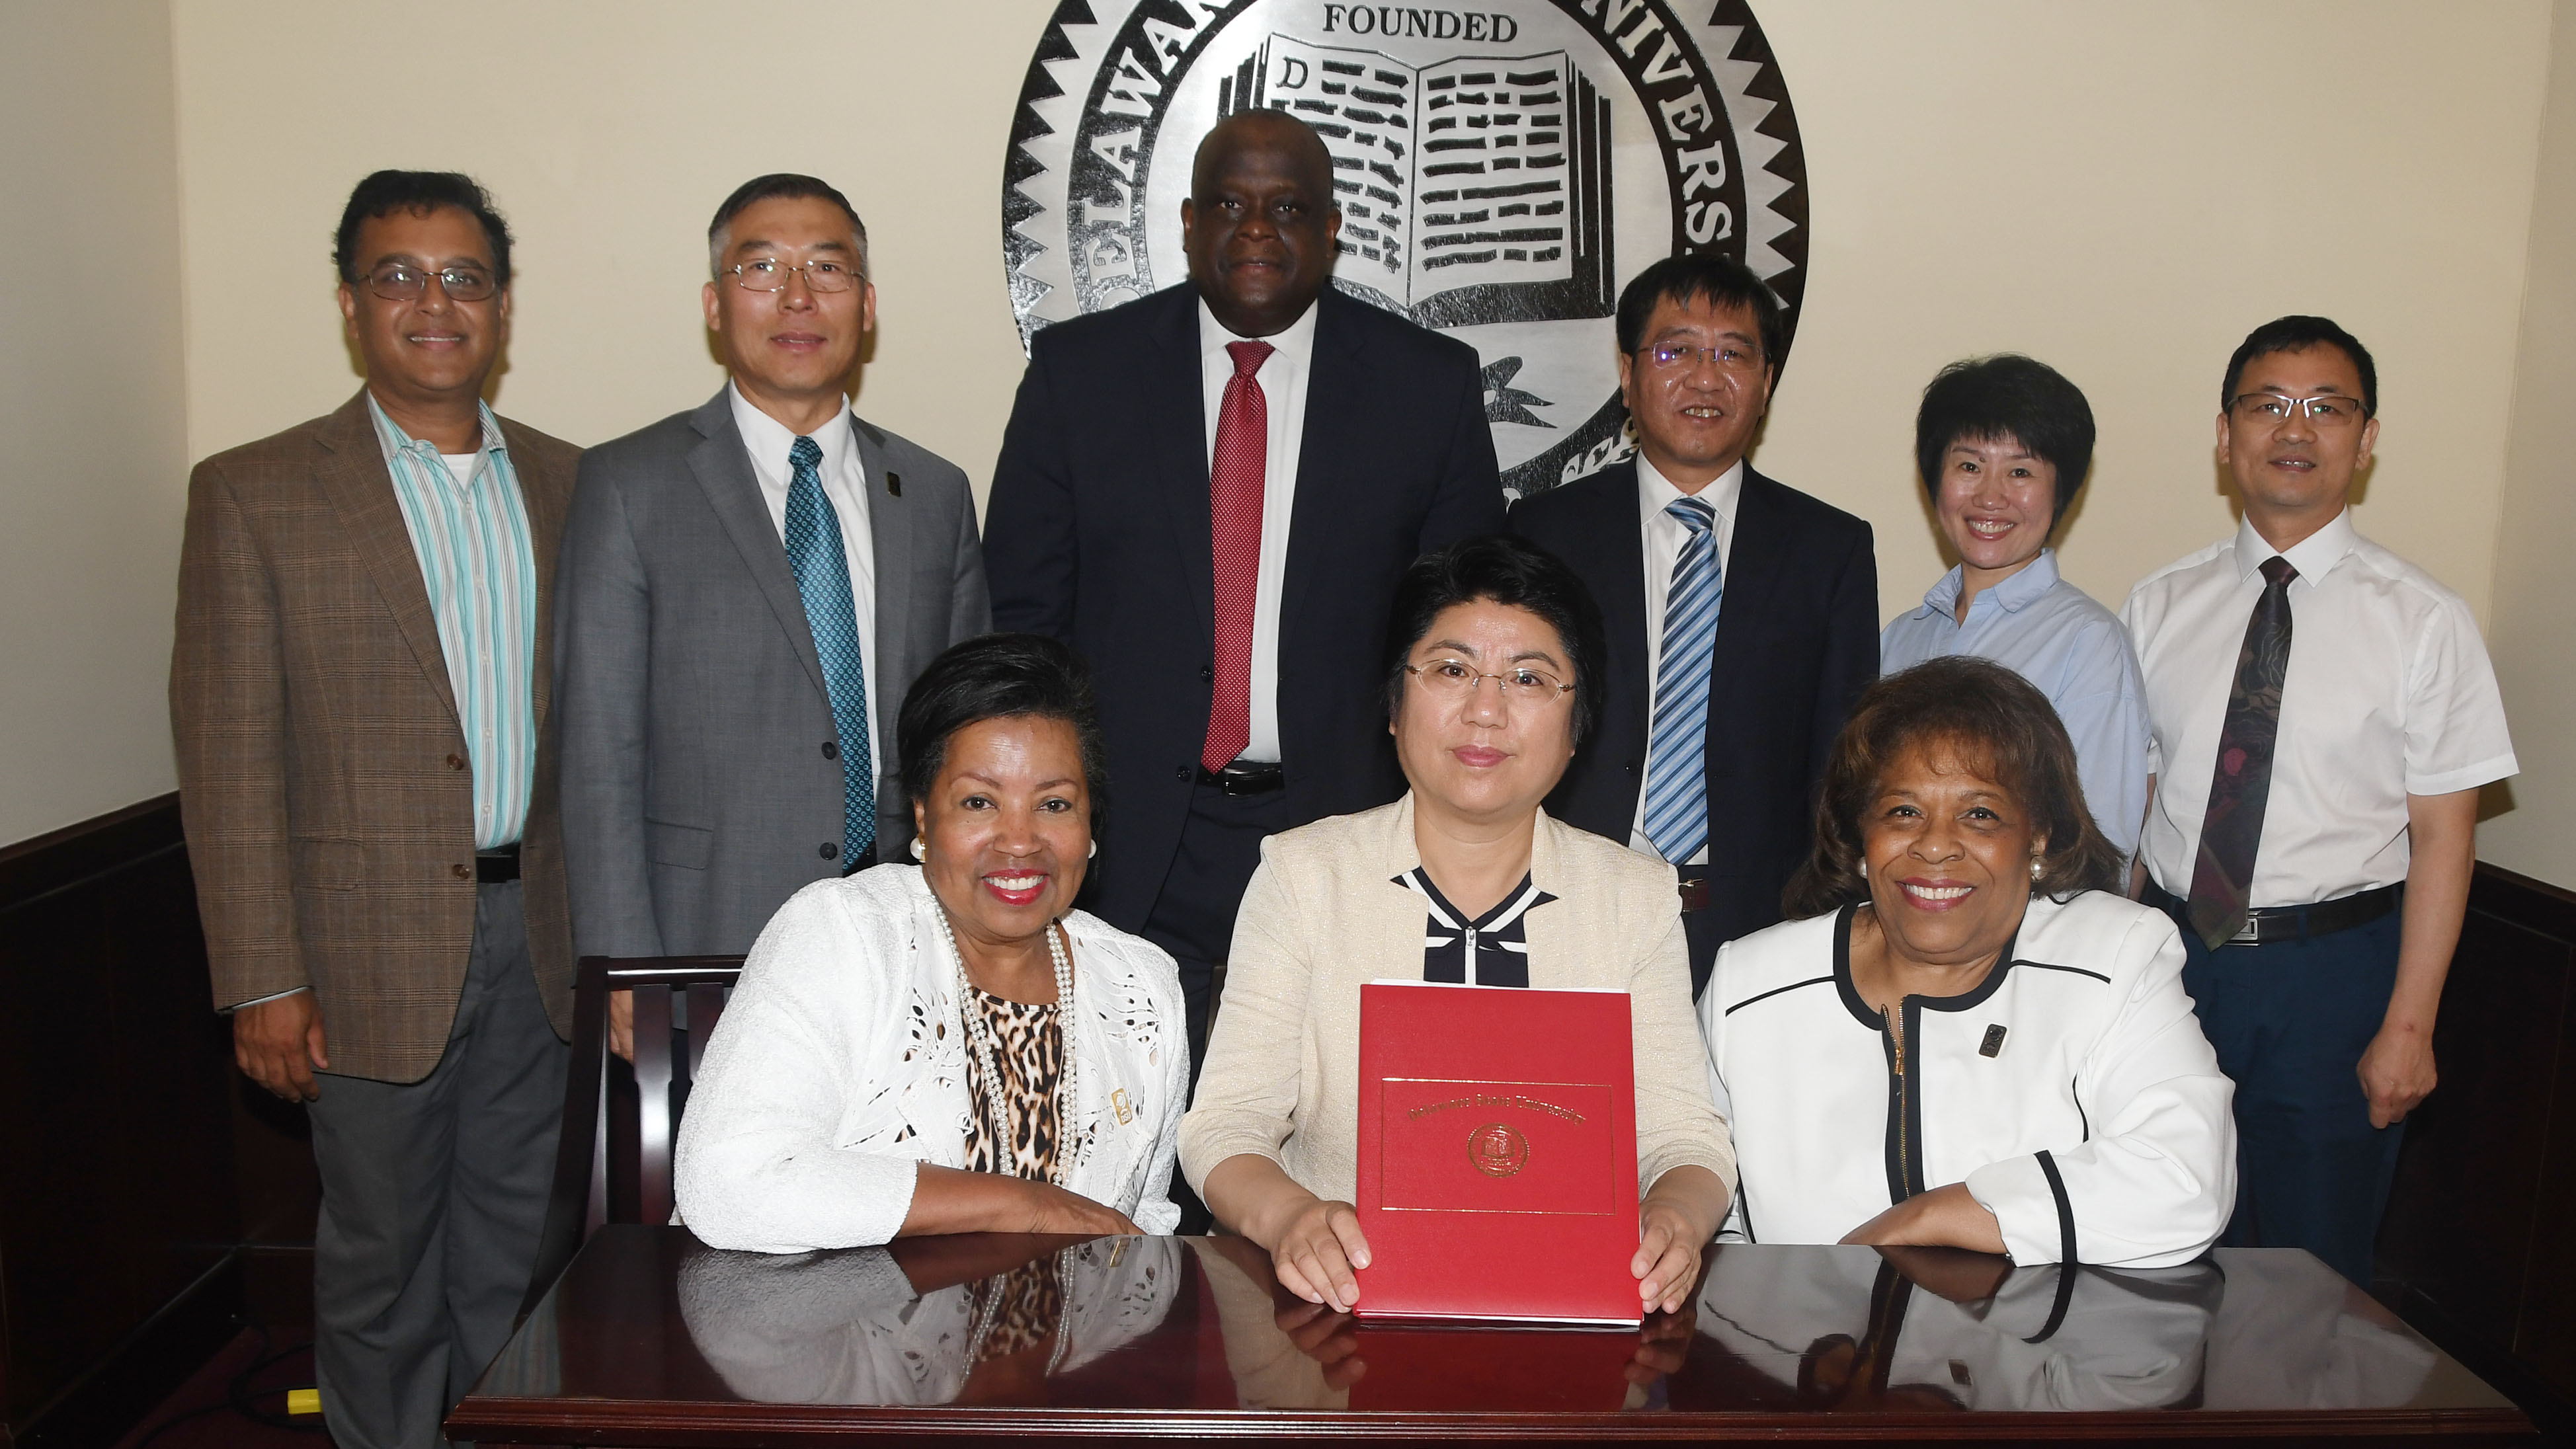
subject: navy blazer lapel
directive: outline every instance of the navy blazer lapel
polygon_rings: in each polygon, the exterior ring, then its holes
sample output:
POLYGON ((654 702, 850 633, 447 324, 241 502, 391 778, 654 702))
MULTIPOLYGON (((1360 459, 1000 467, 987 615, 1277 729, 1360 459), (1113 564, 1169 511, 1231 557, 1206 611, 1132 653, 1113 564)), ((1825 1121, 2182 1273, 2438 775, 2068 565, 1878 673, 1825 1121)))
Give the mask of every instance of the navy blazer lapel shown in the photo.
POLYGON ((1157 450, 1154 469, 1164 500, 1159 510, 1174 528, 1173 546, 1186 577, 1201 640, 1213 641, 1212 498, 1199 329, 1199 299, 1194 285, 1172 288, 1170 308, 1152 329, 1156 343, 1142 390, 1144 397, 1169 399, 1162 411, 1163 425, 1154 429, 1157 450))
POLYGON ((692 414, 691 424, 704 440, 689 452, 686 459, 710 504, 774 612, 815 688, 828 700, 828 689, 799 591, 775 525, 771 521, 743 441, 732 417, 728 388, 692 414))
POLYGON ((1626 485, 1604 497, 1597 521, 1603 531, 1598 546, 1605 564, 1601 578, 1623 581, 1596 594, 1610 656, 1609 669, 1612 679, 1635 684, 1638 690, 1640 715, 1651 715, 1651 700, 1644 697, 1650 631, 1661 628, 1661 621, 1646 617, 1642 511, 1634 457, 1615 474, 1626 485))
POLYGON ((918 511, 902 492, 898 477, 889 471, 880 431, 853 414, 852 425, 866 486, 873 554, 874 644, 873 672, 867 684, 876 715, 889 739, 901 696, 883 681, 910 678, 917 670, 906 658, 918 511))
POLYGON ((433 690, 454 721, 459 715, 424 577, 362 388, 359 395, 332 415, 314 436, 324 455, 315 473, 342 520, 346 534, 433 690))
POLYGON ((1326 570, 1321 564, 1335 528, 1337 484, 1363 475, 1349 455, 1355 430, 1349 424, 1363 413, 1366 399, 1375 393, 1369 361, 1338 311, 1366 304, 1348 301, 1328 287, 1315 304, 1318 314, 1309 367, 1297 473, 1281 593, 1279 654, 1283 660, 1292 657, 1292 640, 1303 603, 1326 570))
POLYGON ((1723 581, 1720 615, 1712 648, 1712 676, 1722 683, 1731 670, 1741 669, 1772 596, 1777 593, 1786 567, 1788 521, 1778 495, 1782 487, 1753 470, 1748 462, 1739 495, 1738 512, 1723 581))

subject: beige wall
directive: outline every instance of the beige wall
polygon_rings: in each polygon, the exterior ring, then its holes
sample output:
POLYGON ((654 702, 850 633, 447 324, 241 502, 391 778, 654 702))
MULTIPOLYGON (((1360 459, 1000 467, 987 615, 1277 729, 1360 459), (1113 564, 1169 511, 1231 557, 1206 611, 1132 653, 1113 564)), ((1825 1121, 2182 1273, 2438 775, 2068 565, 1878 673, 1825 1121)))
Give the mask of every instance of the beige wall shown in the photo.
MULTIPOLYGON (((1757 7, 1796 99, 1811 177, 1815 245, 1804 333, 1757 460, 1768 470, 1866 515, 1880 527, 1884 611, 1896 612, 1941 568, 1908 462, 1912 399, 1938 365, 1973 351, 2025 349, 2063 368, 2092 394, 2103 433, 2094 483, 2064 542, 2070 576, 2113 604, 2138 575, 2231 529, 2208 442, 2220 367, 2246 329, 2285 310, 2324 310, 2363 335, 2381 357, 2387 429, 2361 523, 2456 586, 2486 618, 2498 592, 2497 535, 2523 287, 2550 32, 2546 0, 2427 8, 2408 0, 2255 8, 2227 2, 2069 6, 2054 0, 1761 0, 1757 7)), ((488 182, 521 235, 517 332, 497 398, 505 411, 578 442, 596 442, 698 401, 720 384, 696 311, 704 217, 732 184, 761 169, 807 169, 839 181, 870 218, 883 326, 860 386, 861 409, 987 477, 1019 365, 998 252, 1000 175, 1012 103, 1052 0, 852 0, 795 13, 791 42, 742 38, 748 10, 708 0, 512 4, 467 0, 438 11, 438 32, 489 39, 391 63, 422 14, 371 0, 172 0, 187 306, 186 451, 196 457, 325 411, 356 386, 330 304, 329 230, 349 184, 377 165, 462 167, 488 182)), ((175 529, 176 477, 153 479, 159 544, 175 529)))
POLYGON ((2576 887, 2576 711, 2576 590, 2569 587, 2570 560, 2576 560, 2576 2, 2559 0, 2549 47, 2549 85, 2530 236, 2516 385, 2496 554, 2491 643, 2511 716, 2522 773, 2509 786, 2515 808, 2481 827, 2482 857, 2564 886, 2576 887))
POLYGON ((168 18, 165 0, 95 0, 86 4, 0 5, 0 286, 0 647, 0 844, 26 838, 172 789, 174 780, 164 694, 186 459, 181 370, 181 281, 168 18))

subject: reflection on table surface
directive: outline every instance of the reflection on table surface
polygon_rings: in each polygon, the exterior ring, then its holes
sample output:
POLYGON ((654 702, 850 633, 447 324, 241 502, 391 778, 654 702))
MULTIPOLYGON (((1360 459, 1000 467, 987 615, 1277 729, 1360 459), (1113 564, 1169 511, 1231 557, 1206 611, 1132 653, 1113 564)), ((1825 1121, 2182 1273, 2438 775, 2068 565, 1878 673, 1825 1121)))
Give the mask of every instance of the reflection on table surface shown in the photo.
POLYGON ((1045 1409, 1651 1413, 1845 1413, 2496 1410, 2510 1405, 2308 1254, 2283 1250, 2221 1250, 2199 1265, 2154 1271, 2012 1266, 2002 1259, 1945 1250, 1721 1245, 1692 1308, 1627 1331, 1440 1325, 1396 1326, 1322 1313, 1277 1289, 1263 1252, 1241 1239, 970 1236, 784 1257, 711 1250, 677 1228, 604 1228, 475 1389, 475 1399, 1045 1409))

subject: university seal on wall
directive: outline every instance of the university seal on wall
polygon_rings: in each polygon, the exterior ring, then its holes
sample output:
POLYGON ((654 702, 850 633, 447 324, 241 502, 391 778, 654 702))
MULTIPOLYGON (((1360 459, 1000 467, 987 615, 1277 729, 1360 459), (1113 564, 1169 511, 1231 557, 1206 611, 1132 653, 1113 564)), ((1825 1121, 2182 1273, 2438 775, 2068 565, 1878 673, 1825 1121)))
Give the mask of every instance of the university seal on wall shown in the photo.
POLYGON ((1470 342, 1483 362, 1486 404, 1507 491, 1522 497, 1590 472, 1630 449, 1617 390, 1613 313, 1619 285, 1652 261, 1681 250, 1718 250, 1748 263, 1798 316, 1807 254, 1804 162, 1786 89, 1753 16, 1741 0, 1480 0, 1458 5, 1378 5, 1325 0, 1063 0, 1036 48, 1016 113, 1002 197, 1006 274, 1023 341, 1048 323, 1127 302, 1187 278, 1179 215, 1197 142, 1219 118, 1250 107, 1280 108, 1314 126, 1331 152, 1343 222, 1333 284, 1347 294, 1470 342))

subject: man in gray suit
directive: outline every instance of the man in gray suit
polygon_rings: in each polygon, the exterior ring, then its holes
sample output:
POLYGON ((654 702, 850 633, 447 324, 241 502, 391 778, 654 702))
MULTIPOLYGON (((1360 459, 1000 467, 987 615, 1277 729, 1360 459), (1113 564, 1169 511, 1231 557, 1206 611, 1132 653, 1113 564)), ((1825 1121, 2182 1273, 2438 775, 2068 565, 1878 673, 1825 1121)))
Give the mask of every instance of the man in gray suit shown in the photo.
POLYGON ((744 184, 713 218, 704 315, 731 372, 731 384, 703 405, 591 450, 581 467, 561 549, 557 642, 560 793, 576 947, 581 954, 640 956, 744 953, 776 909, 803 884, 900 856, 912 834, 893 752, 895 718, 910 682, 938 651, 989 629, 990 608, 971 492, 956 466, 855 416, 843 392, 875 314, 861 221, 841 192, 812 177, 771 174, 744 184))

